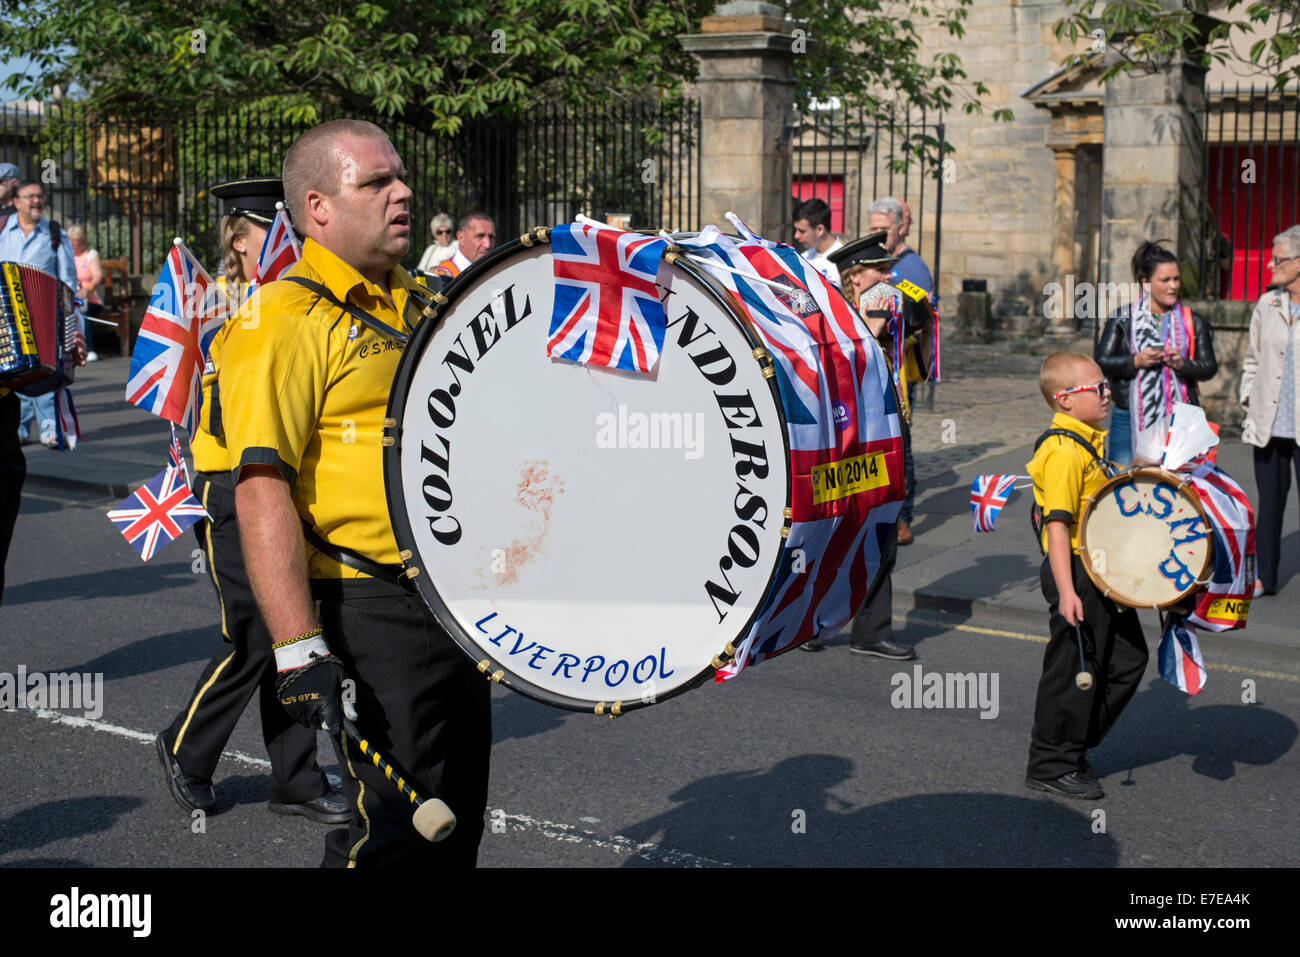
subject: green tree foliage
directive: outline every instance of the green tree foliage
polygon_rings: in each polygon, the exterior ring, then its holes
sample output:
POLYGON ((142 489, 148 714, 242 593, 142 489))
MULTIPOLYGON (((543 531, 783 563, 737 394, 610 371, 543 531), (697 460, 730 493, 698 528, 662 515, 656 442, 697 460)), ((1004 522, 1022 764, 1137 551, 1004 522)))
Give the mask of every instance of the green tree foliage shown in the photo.
POLYGON ((1104 69, 1100 78, 1103 83, 1119 73, 1137 69, 1157 69, 1169 63, 1178 51, 1185 50, 1208 67, 1214 62, 1245 62, 1273 78, 1278 89, 1300 79, 1300 68, 1293 63, 1300 52, 1300 4, 1295 0, 1220 0, 1208 13, 1217 15, 1244 13, 1246 18, 1227 22, 1209 19, 1204 0, 1184 0, 1175 6, 1161 0, 1066 0, 1066 16, 1053 25, 1057 38, 1077 42, 1092 37, 1096 53, 1105 46, 1118 54, 1104 69), (1250 34, 1255 38, 1244 57, 1235 52, 1231 41, 1233 32, 1250 34))
MULTIPOLYGON (((176 111, 219 109, 234 102, 264 104, 292 122, 314 122, 324 108, 391 118, 433 132, 454 133, 476 116, 518 117, 539 101, 587 104, 644 95, 650 89, 670 98, 695 76, 696 63, 675 38, 696 31, 715 5, 712 0, 369 0, 358 3, 283 0, 0 0, 0 54, 30 56, 36 69, 13 85, 26 98, 47 99, 57 87, 82 89, 92 105, 116 112, 147 107, 176 111)), ((971 0, 851 0, 845 4, 792 0, 786 4, 788 28, 802 31, 803 49, 796 58, 801 102, 833 95, 871 105, 883 89, 920 107, 978 110, 982 84, 970 84, 957 56, 948 52, 924 58, 920 41, 925 30, 960 37, 971 0)))

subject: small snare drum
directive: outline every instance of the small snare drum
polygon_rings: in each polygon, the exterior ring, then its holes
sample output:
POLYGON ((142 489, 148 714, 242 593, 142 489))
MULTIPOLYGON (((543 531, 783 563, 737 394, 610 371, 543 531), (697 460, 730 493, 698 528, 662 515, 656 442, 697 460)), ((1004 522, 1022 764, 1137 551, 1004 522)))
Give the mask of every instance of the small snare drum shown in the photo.
POLYGON ((1213 569, 1213 528, 1195 490, 1182 475, 1157 468, 1135 468, 1108 480, 1085 504, 1080 523, 1078 551, 1088 576, 1104 595, 1121 604, 1137 608, 1165 608, 1178 604, 1207 583, 1213 569))

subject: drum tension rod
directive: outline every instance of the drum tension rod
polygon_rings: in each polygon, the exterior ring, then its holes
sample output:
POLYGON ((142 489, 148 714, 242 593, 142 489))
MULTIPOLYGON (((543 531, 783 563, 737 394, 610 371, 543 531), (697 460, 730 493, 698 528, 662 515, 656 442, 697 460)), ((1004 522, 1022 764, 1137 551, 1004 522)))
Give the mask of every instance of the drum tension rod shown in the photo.
MULTIPOLYGON (((615 701, 610 705, 609 716, 612 719, 622 715, 621 701, 615 701)), ((598 715, 603 715, 606 703, 602 701, 594 705, 594 713, 598 715)))
POLYGON ((490 659, 483 659, 477 663, 477 670, 494 683, 500 683, 504 675, 504 670, 500 669, 488 675, 488 670, 491 666, 490 659))

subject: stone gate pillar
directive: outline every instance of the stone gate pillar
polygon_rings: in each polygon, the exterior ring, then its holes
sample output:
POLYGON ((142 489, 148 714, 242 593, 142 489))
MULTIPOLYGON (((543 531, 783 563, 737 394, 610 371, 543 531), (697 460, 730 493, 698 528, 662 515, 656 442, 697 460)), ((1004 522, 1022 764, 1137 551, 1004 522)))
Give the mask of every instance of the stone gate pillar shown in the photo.
MULTIPOLYGON (((1105 86, 1102 190, 1101 281, 1113 283, 1132 282, 1130 259, 1141 241, 1163 239, 1171 242, 1180 262, 1196 263, 1204 177, 1202 124, 1205 105, 1205 70, 1183 51, 1167 66, 1155 73, 1132 72, 1114 77, 1105 86)), ((1172 6, 1178 0, 1162 0, 1172 6)))
POLYGON ((789 188, 781 147, 785 127, 792 115, 794 92, 794 58, 808 41, 785 24, 783 8, 773 4, 741 0, 719 5, 713 15, 703 18, 700 34, 680 36, 682 47, 700 60, 698 86, 701 110, 701 222, 727 228, 723 214, 731 209, 762 235, 775 238, 782 234, 785 195, 789 188))

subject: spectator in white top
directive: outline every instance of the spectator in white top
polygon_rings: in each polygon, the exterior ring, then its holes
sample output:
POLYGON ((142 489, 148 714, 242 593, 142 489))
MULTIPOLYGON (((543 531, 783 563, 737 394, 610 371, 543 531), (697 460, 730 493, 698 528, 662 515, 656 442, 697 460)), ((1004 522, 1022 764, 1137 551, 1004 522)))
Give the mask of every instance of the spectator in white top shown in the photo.
POLYGON ((821 273, 838 286, 840 279, 838 268, 827 258, 829 254, 838 250, 843 246, 843 241, 830 231, 831 211, 827 203, 817 197, 801 203, 794 211, 794 238, 803 250, 801 254, 821 273))
POLYGON ((452 219, 447 213, 438 213, 433 219, 430 225, 432 243, 426 247, 417 266, 418 271, 430 273, 436 265, 454 256, 458 249, 458 243, 454 236, 454 224, 452 219))

